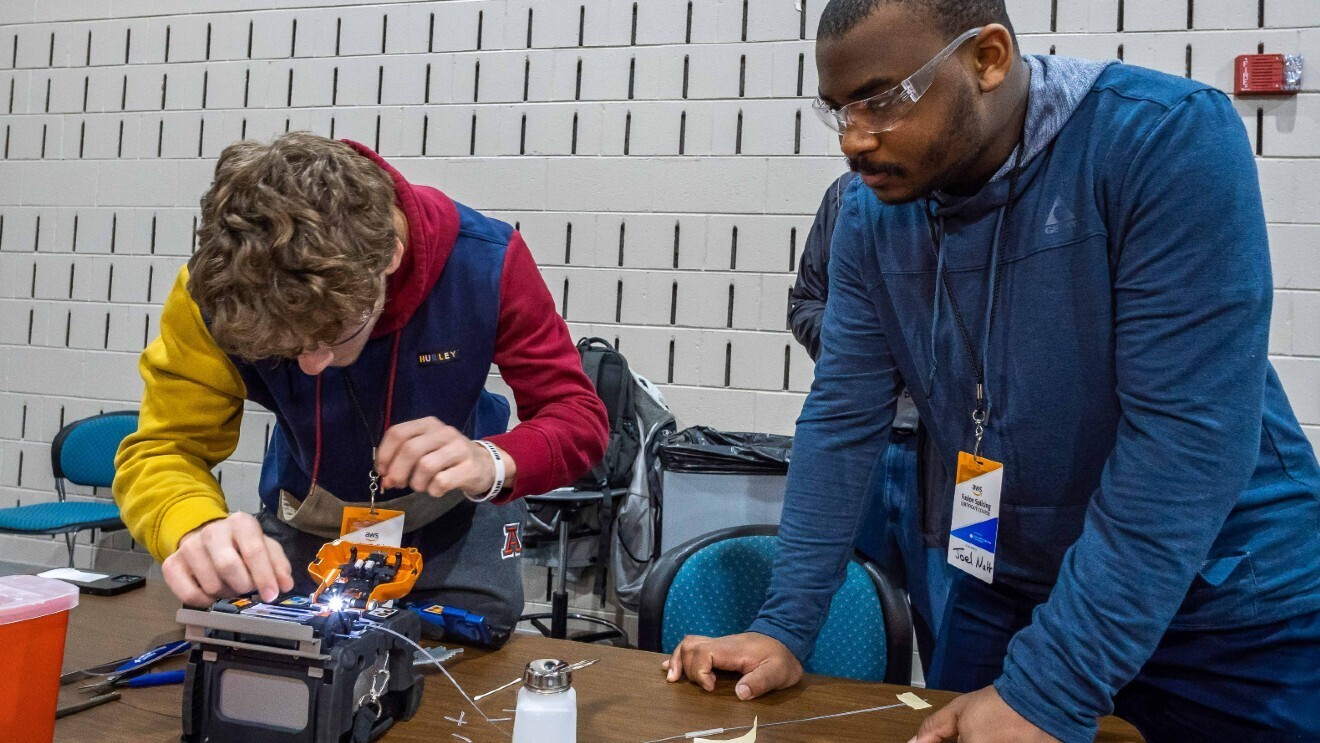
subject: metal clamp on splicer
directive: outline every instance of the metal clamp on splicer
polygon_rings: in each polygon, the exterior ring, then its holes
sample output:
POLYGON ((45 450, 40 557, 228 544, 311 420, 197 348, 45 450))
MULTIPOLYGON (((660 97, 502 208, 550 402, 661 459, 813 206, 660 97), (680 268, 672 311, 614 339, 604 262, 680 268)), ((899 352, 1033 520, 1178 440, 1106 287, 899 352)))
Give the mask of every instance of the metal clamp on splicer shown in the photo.
POLYGON ((207 610, 181 609, 177 616, 193 646, 188 665, 183 707, 183 742, 242 740, 249 743, 357 743, 376 739, 397 722, 410 720, 419 706, 425 681, 413 667, 413 643, 419 639, 421 624, 416 614, 392 605, 411 589, 421 571, 421 555, 415 550, 337 541, 324 545, 308 570, 321 584, 311 596, 287 595, 267 604, 255 595, 219 601, 207 610))

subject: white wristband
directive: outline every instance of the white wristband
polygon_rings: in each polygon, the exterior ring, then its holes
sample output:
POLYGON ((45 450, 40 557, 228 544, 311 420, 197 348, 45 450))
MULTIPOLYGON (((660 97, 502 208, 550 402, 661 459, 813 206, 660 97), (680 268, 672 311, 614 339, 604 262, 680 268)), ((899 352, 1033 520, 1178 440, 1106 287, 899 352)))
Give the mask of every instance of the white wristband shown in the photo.
POLYGON ((467 496, 469 500, 476 502, 486 502, 497 496, 504 488, 506 469, 505 463, 501 454, 495 446, 484 440, 478 440, 474 442, 485 448, 492 457, 495 469, 495 477, 491 488, 484 496, 478 497, 467 496))

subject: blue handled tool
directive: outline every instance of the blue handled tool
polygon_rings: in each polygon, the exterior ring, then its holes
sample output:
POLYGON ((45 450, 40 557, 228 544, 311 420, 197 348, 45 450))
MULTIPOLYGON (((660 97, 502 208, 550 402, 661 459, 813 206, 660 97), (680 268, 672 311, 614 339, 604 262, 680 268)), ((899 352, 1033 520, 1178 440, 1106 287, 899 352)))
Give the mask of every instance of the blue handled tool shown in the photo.
POLYGON ((158 646, 132 659, 115 669, 116 674, 127 674, 153 664, 165 658, 182 653, 191 647, 191 642, 187 640, 181 640, 158 646))
POLYGON ((493 643, 491 629, 484 615, 469 612, 461 608, 424 603, 410 605, 408 608, 419 616, 424 622, 442 629, 444 639, 461 641, 483 646, 489 646, 493 643))
POLYGON ((103 677, 109 673, 113 672, 113 668, 126 662, 131 658, 123 658, 116 660, 68 672, 61 675, 59 684, 62 686, 91 678, 103 677))
POLYGON ((139 688, 177 684, 185 682, 186 670, 180 669, 146 674, 116 681, 113 685, 118 687, 139 688))
POLYGON ((185 652, 191 648, 191 641, 182 640, 161 645, 131 659, 114 669, 112 673, 97 683, 86 685, 79 688, 87 689, 116 686, 122 680, 134 673, 156 663, 165 658, 185 652))

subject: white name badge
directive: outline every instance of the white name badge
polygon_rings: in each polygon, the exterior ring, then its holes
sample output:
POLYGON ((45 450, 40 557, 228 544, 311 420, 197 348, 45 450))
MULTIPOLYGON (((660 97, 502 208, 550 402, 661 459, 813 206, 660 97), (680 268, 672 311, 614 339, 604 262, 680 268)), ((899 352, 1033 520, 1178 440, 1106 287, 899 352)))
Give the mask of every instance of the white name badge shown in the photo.
POLYGON ((390 547, 400 547, 404 533, 405 515, 402 511, 379 509, 373 512, 370 508, 356 507, 345 507, 340 539, 344 541, 390 547))
POLYGON ((960 451, 956 482, 947 563, 987 583, 993 583, 1003 472, 1003 464, 960 451))

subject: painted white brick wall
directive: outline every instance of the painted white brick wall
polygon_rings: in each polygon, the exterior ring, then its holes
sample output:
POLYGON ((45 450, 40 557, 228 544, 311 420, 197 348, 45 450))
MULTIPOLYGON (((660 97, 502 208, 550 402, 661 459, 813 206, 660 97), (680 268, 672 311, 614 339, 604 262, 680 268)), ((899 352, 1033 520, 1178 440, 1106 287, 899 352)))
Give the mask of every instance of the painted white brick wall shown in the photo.
MULTIPOLYGON (((823 188, 843 169, 834 139, 809 113, 816 80, 811 38, 825 0, 583 0, 339 0, 199 0, 182 6, 169 0, 6 0, 0 4, 0 447, 0 506, 50 500, 49 443, 64 420, 137 405, 136 356, 155 333, 161 304, 177 269, 192 251, 197 205, 220 149, 243 136, 265 139, 292 128, 360 139, 392 159, 405 174, 520 226, 573 333, 617 339, 637 369, 661 384, 683 422, 789 433, 811 379, 811 362, 786 331, 784 311, 795 264, 823 188)), ((1254 51, 1301 52, 1320 65, 1320 2, 1294 0, 1008 0, 1025 51, 1123 59, 1229 88, 1234 55, 1254 51)), ((1270 227, 1277 294, 1270 350, 1311 440, 1320 441, 1320 71, 1311 70, 1303 96, 1236 102, 1255 146, 1270 227)), ((255 482, 272 417, 253 408, 244 421, 239 449, 218 471, 236 507, 255 507, 255 482)), ((59 560, 54 543, 9 539, 7 553, 59 560)))

